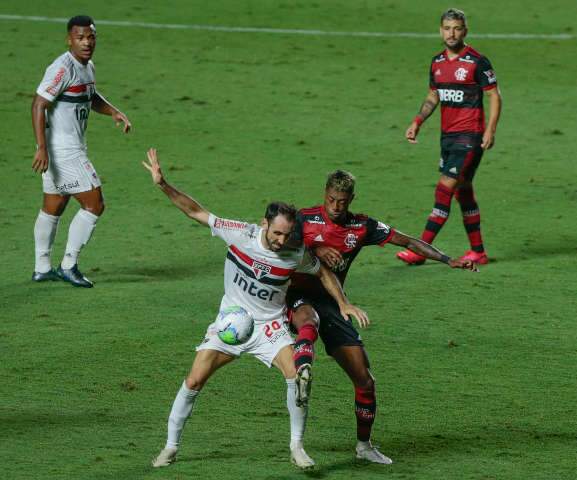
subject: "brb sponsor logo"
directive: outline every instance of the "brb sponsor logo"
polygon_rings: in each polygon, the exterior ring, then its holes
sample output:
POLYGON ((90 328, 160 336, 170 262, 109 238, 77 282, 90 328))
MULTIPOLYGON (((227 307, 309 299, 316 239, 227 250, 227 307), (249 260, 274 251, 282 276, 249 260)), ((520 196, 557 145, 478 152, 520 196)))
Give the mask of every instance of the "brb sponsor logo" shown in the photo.
POLYGON ((271 290, 264 288, 262 288, 251 280, 246 278, 245 276, 238 272, 236 272, 233 281, 240 289, 249 295, 257 298, 264 301, 268 301, 272 302, 275 295, 279 293, 278 291, 271 290))
POLYGON ((460 90, 446 89, 438 89, 438 93, 441 101, 445 102, 449 102, 462 103, 464 99, 464 92, 460 90))

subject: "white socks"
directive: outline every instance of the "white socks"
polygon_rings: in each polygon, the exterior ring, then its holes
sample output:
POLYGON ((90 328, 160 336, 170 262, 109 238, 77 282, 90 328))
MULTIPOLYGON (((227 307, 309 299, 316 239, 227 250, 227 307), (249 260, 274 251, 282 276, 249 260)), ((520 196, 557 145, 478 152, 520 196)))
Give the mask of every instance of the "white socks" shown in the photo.
POLYGON ((48 214, 41 210, 40 209, 34 228, 35 250, 35 267, 34 271, 40 273, 47 273, 51 268, 51 261, 50 257, 52 245, 54 241, 60 217, 48 214))
MULTIPOLYGON (((168 431, 167 440, 165 448, 178 449, 180 440, 184 426, 191 413, 199 391, 188 389, 184 381, 175 398, 168 420, 168 431)), ((308 410, 307 408, 296 407, 296 390, 295 379, 286 379, 287 387, 287 407, 289 411, 291 436, 290 448, 302 447, 302 442, 304 435, 308 410)))
POLYGON ((296 404, 296 396, 297 398, 295 379, 286 379, 287 387, 287 407, 289 412, 291 437, 290 446, 291 450, 298 446, 302 446, 302 443, 304 435, 308 410, 308 407, 298 407, 296 404))
POLYGON ((168 431, 167 442, 165 448, 178 448, 183 429, 186 422, 192 411, 196 398, 199 393, 199 391, 187 389, 185 380, 175 398, 169 417, 168 424, 168 431))
POLYGON ((74 217, 70 225, 68 238, 64 257, 61 264, 62 269, 70 269, 77 263, 79 254, 82 247, 88 243, 99 217, 81 208, 74 217))

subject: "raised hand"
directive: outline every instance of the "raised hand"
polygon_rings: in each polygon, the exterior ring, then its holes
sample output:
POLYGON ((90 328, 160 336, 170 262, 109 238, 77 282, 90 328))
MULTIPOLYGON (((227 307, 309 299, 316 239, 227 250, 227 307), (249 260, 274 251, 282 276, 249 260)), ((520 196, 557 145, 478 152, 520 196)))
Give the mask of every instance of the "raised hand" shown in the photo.
POLYGON ((159 184, 164 180, 160 165, 158 161, 157 152, 156 148, 150 148, 147 152, 147 156, 149 163, 143 161, 142 163, 145 168, 150 172, 154 183, 159 184))

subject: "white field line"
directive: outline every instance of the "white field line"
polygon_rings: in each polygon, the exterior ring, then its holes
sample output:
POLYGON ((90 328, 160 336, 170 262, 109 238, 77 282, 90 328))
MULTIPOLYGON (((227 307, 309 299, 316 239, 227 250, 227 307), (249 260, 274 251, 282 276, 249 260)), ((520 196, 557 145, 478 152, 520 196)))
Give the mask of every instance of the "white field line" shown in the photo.
MULTIPOLYGON (((98 19, 96 25, 103 25, 157 29, 190 30, 217 32, 248 33, 255 33, 322 36, 343 37, 365 37, 388 38, 413 38, 417 39, 432 38, 438 38, 438 33, 400 32, 357 32, 291 29, 219 26, 188 24, 166 24, 126 21, 104 20, 98 19)), ((548 40, 570 40, 576 37, 572 34, 543 34, 521 33, 478 33, 469 35, 470 37, 484 39, 525 40, 543 39, 548 40)), ((11 20, 24 21, 47 22, 66 24, 68 18, 61 18, 38 16, 28 16, 0 14, 0 20, 11 20)))

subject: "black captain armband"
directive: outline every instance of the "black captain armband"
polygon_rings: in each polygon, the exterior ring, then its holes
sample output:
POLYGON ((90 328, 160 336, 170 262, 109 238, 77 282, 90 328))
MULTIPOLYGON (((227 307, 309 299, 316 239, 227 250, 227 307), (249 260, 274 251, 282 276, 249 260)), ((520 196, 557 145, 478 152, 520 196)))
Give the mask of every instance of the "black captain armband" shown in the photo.
POLYGON ((446 255, 442 255, 440 259, 440 262, 447 264, 449 264, 450 258, 450 257, 446 255))

